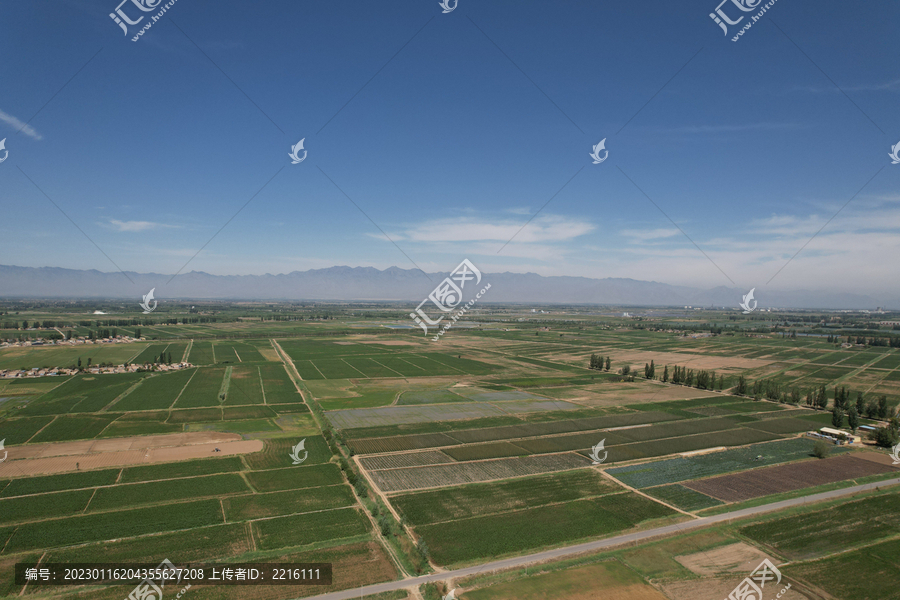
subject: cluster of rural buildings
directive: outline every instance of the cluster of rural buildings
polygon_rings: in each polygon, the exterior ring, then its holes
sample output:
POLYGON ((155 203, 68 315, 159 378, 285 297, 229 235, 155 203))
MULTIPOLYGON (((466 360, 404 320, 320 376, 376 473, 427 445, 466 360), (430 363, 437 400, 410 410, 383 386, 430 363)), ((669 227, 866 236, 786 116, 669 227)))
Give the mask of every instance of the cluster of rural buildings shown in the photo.
POLYGON ((134 338, 127 336, 118 336, 114 337, 99 339, 90 339, 85 337, 81 337, 70 339, 60 339, 46 340, 42 338, 37 338, 33 340, 17 341, 6 341, 0 342, 0 348, 26 347, 39 346, 71 346, 87 344, 106 344, 133 343, 139 341, 145 341, 145 338, 134 338))
POLYGON ((128 364, 104 366, 93 366, 85 368, 41 368, 0 370, 0 378, 30 378, 50 376, 59 376, 74 375, 80 373, 103 374, 128 373, 151 370, 161 372, 180 370, 193 367, 192 363, 184 362, 169 364, 160 363, 148 364, 128 364))
MULTIPOLYGON (((817 432, 807 432, 805 436, 821 439, 837 445, 851 444, 862 445, 862 436, 854 435, 844 430, 827 427, 821 427, 817 432)), ((867 427, 867 430, 875 430, 871 427, 867 427)))

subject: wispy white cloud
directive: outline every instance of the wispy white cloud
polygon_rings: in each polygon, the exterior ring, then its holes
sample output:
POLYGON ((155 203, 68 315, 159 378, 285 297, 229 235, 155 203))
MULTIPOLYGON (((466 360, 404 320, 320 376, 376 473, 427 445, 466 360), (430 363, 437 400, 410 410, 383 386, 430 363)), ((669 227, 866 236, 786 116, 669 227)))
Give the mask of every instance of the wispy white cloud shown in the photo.
POLYGON ((813 93, 832 93, 851 92, 895 91, 900 91, 900 79, 879 83, 862 84, 850 86, 846 85, 842 85, 840 90, 834 86, 794 86, 794 91, 801 91, 813 93))
POLYGON ((110 219, 108 222, 100 225, 112 228, 120 232, 137 232, 160 228, 178 228, 179 226, 147 221, 123 221, 114 219, 110 219))
POLYGON ((538 216, 529 222, 528 219, 493 219, 489 217, 468 217, 434 220, 414 225, 391 237, 416 242, 463 242, 488 241, 504 243, 512 239, 519 243, 548 242, 565 242, 589 233, 596 228, 589 220, 547 214, 538 216))
POLYGON ((7 124, 17 132, 21 131, 23 133, 36 140, 41 140, 42 136, 32 127, 14 116, 0 110, 0 120, 7 124))
POLYGON ((662 133, 710 134, 750 131, 757 130, 765 131, 798 129, 804 127, 802 124, 796 123, 759 122, 758 123, 724 124, 688 125, 659 129, 656 130, 662 133))
POLYGON ((629 229, 621 230, 620 233, 627 237, 632 238, 632 242, 638 243, 653 240, 672 237, 682 233, 677 229, 669 228, 657 228, 655 229, 640 230, 638 229, 629 229))

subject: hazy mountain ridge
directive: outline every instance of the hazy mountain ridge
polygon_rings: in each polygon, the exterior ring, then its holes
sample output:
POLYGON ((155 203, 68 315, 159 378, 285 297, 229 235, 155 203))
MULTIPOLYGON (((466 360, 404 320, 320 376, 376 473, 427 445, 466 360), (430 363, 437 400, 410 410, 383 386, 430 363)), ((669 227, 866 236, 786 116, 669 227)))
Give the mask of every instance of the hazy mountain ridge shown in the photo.
MULTIPOLYGON (((116 298, 140 300, 141 296, 154 287, 156 299, 400 301, 418 302, 425 298, 449 273, 424 273, 413 269, 339 266, 280 274, 218 276, 196 271, 178 275, 167 284, 172 275, 126 272, 131 282, 122 273, 45 267, 37 268, 0 265, 0 298, 116 298)), ((591 304, 612 305, 737 307, 746 291, 722 286, 708 290, 649 281, 620 278, 597 279, 567 276, 543 276, 532 273, 484 273, 480 288, 490 282, 491 288, 480 302, 503 302, 545 304, 591 304)), ((852 309, 898 308, 900 303, 897 299, 882 299, 866 295, 835 292, 797 291, 766 291, 758 287, 755 294, 760 307, 852 309)))

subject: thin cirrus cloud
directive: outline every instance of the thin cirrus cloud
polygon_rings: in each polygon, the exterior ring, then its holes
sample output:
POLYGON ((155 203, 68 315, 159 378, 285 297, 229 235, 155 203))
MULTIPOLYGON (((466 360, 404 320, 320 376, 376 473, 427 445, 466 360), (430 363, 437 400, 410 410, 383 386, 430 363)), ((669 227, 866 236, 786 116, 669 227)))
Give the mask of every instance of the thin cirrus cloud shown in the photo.
POLYGON ((801 128, 803 124, 787 122, 782 123, 772 122, 759 122, 757 123, 735 124, 701 125, 688 125, 659 129, 660 133, 687 134, 713 134, 752 131, 766 131, 789 130, 801 128))
POLYGON ((795 86, 793 90, 814 93, 833 93, 852 92, 866 92, 889 91, 900 91, 900 79, 896 79, 878 83, 874 83, 854 85, 843 85, 840 89, 833 86, 795 86))
POLYGON ((547 243, 568 241, 589 233, 596 228, 593 224, 585 220, 553 215, 537 216, 530 222, 523 219, 457 218, 428 221, 415 225, 402 231, 397 238, 415 242, 494 242, 505 243, 512 239, 514 243, 529 243, 538 242, 547 243))
POLYGON ((18 132, 23 133, 36 140, 41 140, 42 136, 32 127, 14 116, 4 112, 5 111, 0 110, 0 121, 1 121, 7 124, 18 132))
POLYGON ((642 230, 631 229, 621 230, 621 234, 631 239, 632 243, 637 243, 672 237, 681 233, 678 229, 670 228, 658 228, 654 229, 642 230))
POLYGON ((178 226, 148 221, 123 221, 114 219, 110 219, 108 223, 104 225, 120 232, 137 232, 161 228, 177 228, 178 226))

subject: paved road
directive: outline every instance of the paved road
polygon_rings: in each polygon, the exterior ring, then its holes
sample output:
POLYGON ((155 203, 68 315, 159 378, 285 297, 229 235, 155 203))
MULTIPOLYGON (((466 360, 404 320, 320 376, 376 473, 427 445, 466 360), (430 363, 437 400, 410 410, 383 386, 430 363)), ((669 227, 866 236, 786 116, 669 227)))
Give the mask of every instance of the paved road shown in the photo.
POLYGON ((900 484, 900 477, 879 482, 855 486, 782 501, 696 519, 681 523, 541 552, 534 554, 489 562, 479 565, 455 570, 335 592, 304 598, 304 600, 352 600, 367 595, 407 588, 431 582, 464 577, 490 571, 524 567, 528 565, 566 557, 583 552, 603 550, 656 537, 697 529, 718 523, 814 502, 855 494, 859 492, 900 484))

